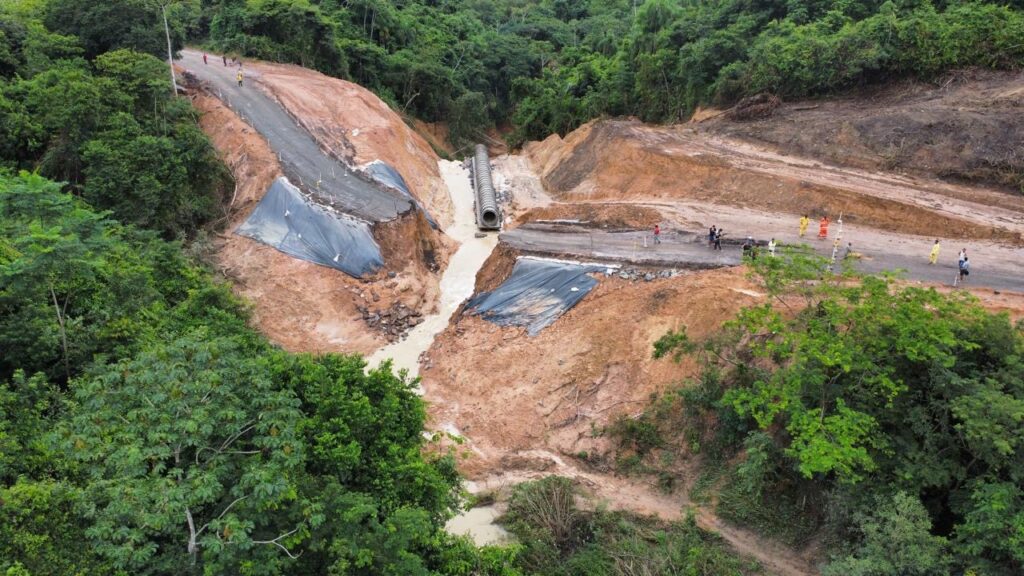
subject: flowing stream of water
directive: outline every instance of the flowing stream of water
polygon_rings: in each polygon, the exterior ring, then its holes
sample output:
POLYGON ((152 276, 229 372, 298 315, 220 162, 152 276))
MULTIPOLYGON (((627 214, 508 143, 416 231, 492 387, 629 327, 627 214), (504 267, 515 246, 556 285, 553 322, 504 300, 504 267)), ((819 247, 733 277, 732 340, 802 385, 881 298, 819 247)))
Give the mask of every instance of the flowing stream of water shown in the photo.
MULTIPOLYGON (((454 208, 454 222, 445 232, 461 245, 450 259, 440 282, 440 301, 437 313, 425 317, 423 322, 412 329, 405 339, 381 348, 367 359, 369 367, 375 367, 387 359, 392 359, 394 370, 406 369, 410 377, 418 375, 420 357, 432 344, 436 336, 448 326, 451 316, 463 301, 472 295, 477 273, 497 244, 497 235, 493 233, 478 239, 474 211, 474 194, 468 170, 456 162, 441 160, 438 167, 447 186, 454 208)), ((498 514, 493 506, 483 506, 466 511, 451 519, 446 526, 453 534, 468 535, 479 545, 498 543, 509 538, 508 532, 493 522, 498 514)))
POLYGON ((420 355, 430 347, 436 335, 446 328, 453 313, 463 301, 472 295, 477 273, 497 244, 497 234, 490 234, 482 238, 474 237, 477 231, 474 213, 474 194, 468 171, 460 163, 441 160, 438 167, 448 188, 454 208, 454 222, 446 231, 447 235, 461 244, 456 252, 452 255, 440 281, 440 301, 437 313, 425 317, 423 322, 413 328, 405 339, 383 347, 368 358, 369 367, 376 367, 385 359, 393 359, 394 370, 406 369, 411 377, 418 374, 420 355))

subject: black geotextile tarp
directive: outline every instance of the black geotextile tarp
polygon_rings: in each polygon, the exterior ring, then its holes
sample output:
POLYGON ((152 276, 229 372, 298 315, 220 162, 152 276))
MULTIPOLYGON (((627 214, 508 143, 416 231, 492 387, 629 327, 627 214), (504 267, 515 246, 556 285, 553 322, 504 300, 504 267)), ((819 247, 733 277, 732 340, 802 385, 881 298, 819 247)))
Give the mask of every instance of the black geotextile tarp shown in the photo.
POLYGON ((509 278, 493 291, 480 293, 469 300, 466 309, 468 313, 481 315, 484 319, 503 326, 511 325, 526 326, 529 335, 535 335, 576 304, 597 284, 597 280, 587 274, 604 270, 602 266, 521 258, 517 261, 509 278))
POLYGON ((375 160, 364 167, 364 171, 369 175, 377 182, 398 191, 408 200, 412 202, 424 215, 430 225, 434 229, 438 229, 438 225, 431 215, 421 203, 412 194, 406 182, 399 172, 392 166, 380 160, 375 160))
POLYGON ((301 259, 340 270, 356 278, 379 269, 383 264, 380 248, 373 237, 368 223, 348 216, 332 212, 305 199, 297 188, 284 177, 276 179, 248 219, 236 229, 235 233, 267 244, 285 253, 301 259))

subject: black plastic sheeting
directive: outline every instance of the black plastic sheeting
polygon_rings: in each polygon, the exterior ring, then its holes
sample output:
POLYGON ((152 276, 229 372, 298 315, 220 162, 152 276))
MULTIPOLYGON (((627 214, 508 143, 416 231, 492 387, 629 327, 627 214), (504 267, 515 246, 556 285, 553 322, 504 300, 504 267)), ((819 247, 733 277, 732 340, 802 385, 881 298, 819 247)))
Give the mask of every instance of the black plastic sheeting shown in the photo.
POLYGON ((420 212, 423 213, 428 222, 433 229, 438 229, 438 225, 431 215, 421 203, 412 194, 406 182, 399 172, 392 166, 380 160, 375 160, 364 167, 364 171, 378 183, 391 188, 397 191, 407 200, 413 203, 420 212))
POLYGON ((477 314, 487 320, 502 326, 514 325, 527 327, 528 334, 534 336, 579 302, 599 282, 587 274, 605 270, 603 266, 538 260, 527 258, 522 258, 517 261, 509 278, 493 291, 478 294, 468 301, 466 309, 470 314, 477 314))
POLYGON ((332 212, 320 206, 310 203, 286 178, 282 177, 275 181, 247 220, 236 229, 235 233, 259 241, 297 258, 339 270, 357 278, 377 270, 384 264, 379 246, 373 237, 368 223, 348 216, 332 212))

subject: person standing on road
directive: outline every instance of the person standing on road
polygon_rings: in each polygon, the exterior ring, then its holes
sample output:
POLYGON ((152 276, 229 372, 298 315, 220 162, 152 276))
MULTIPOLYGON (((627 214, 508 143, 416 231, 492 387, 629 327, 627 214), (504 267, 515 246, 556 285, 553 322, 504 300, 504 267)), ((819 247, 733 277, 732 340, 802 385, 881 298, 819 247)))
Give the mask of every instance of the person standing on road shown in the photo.
POLYGON ((969 274, 969 259, 965 254, 963 260, 959 264, 959 283, 961 284, 965 283, 969 274))
POLYGON ((799 221, 799 236, 802 238, 805 234, 810 222, 810 219, 806 213, 799 221))
POLYGON ((239 69, 236 75, 237 82, 239 87, 243 87, 243 81, 244 77, 243 70, 239 69))
POLYGON ((720 228, 716 230, 714 242, 714 250, 721 251, 722 247, 721 244, 722 240, 722 236, 724 233, 724 229, 720 228))
POLYGON ((223 65, 226 67, 228 64, 227 60, 226 55, 222 55, 223 65))
POLYGON ((934 244, 931 250, 929 258, 929 265, 935 265, 937 262, 941 248, 939 239, 936 239, 934 244))
POLYGON ((819 223, 819 239, 823 239, 827 238, 828 232, 829 221, 827 216, 823 216, 819 223))
POLYGON ((716 226, 712 225, 709 230, 708 241, 708 246, 713 247, 714 242, 716 234, 716 226))
POLYGON ((208 63, 208 55, 204 51, 203 56, 204 65, 207 65, 208 63))
POLYGON ((660 225, 656 224, 654 228, 653 236, 654 238, 654 244, 661 244, 661 241, 660 236, 661 232, 660 225))
POLYGON ((772 237, 767 246, 768 252, 770 257, 774 258, 776 250, 776 241, 772 237))
POLYGON ((967 258, 966 248, 962 248, 958 255, 958 269, 960 268, 962 264, 967 258))

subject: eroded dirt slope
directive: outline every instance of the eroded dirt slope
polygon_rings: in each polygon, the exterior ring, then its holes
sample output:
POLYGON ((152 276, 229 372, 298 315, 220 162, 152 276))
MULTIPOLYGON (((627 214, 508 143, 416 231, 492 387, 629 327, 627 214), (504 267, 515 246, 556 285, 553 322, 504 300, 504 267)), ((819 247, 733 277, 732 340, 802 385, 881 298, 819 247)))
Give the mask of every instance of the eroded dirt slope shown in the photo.
MULTIPOLYGON (((726 269, 646 282, 601 276, 600 284, 579 304, 535 337, 528 337, 524 328, 497 326, 473 316, 457 316, 429 350, 422 373, 425 398, 430 402, 432 418, 439 428, 451 423, 469 438, 475 456, 460 466, 472 478, 486 475, 497 469, 543 469, 547 464, 535 456, 538 449, 565 457, 584 451, 594 455, 603 452, 602 440, 591 436, 591 425, 602 425, 617 415, 641 411, 652 393, 692 373, 692 365, 652 359, 653 342, 670 329, 684 328, 696 339, 708 335, 743 306, 758 302, 761 296, 738 269, 726 269)), ((507 250, 496 253, 478 277, 481 289, 492 288, 509 269, 513 252, 507 250)))
POLYGON ((443 227, 451 223, 452 205, 437 165, 438 157, 428 142, 405 123, 400 116, 372 92, 356 84, 293 65, 258 62, 246 66, 247 71, 254 72, 254 79, 280 102, 284 108, 328 150, 334 155, 358 165, 381 159, 399 170, 411 190, 443 227))
POLYGON ((224 232, 216 237, 213 257, 218 271, 233 282, 234 290, 252 303, 254 325, 276 343, 289 350, 299 352, 347 352, 370 353, 387 342, 384 335, 367 327, 358 308, 386 309, 402 304, 413 310, 429 311, 437 301, 437 278, 416 255, 422 248, 420 241, 398 241, 402 238, 429 238, 421 229, 424 225, 420 219, 409 217, 386 224, 378 234, 384 249, 399 257, 400 266, 394 279, 384 275, 372 282, 360 282, 339 271, 293 258, 259 242, 233 234, 234 228, 247 218, 272 181, 282 174, 276 155, 264 139, 217 99, 197 91, 192 99, 201 115, 200 123, 232 172, 236 182, 236 190, 226 212, 224 232))
POLYGON ((816 160, 785 155, 729 137, 704 133, 688 126, 649 126, 630 120, 607 120, 591 122, 563 138, 555 135, 525 148, 547 191, 560 201, 696 201, 714 205, 740 207, 790 215, 809 213, 816 217, 826 213, 834 219, 841 214, 851 224, 904 233, 990 240, 1020 245, 1024 226, 1024 197, 937 181, 828 165, 816 160))
POLYGON ((700 129, 709 133, 726 135, 768 145, 779 151, 824 159, 832 163, 870 170, 894 170, 929 177, 945 178, 1004 187, 1024 193, 1024 72, 968 70, 952 73, 934 83, 908 82, 863 91, 848 97, 782 104, 769 118, 736 123, 720 115, 701 123, 700 129))

